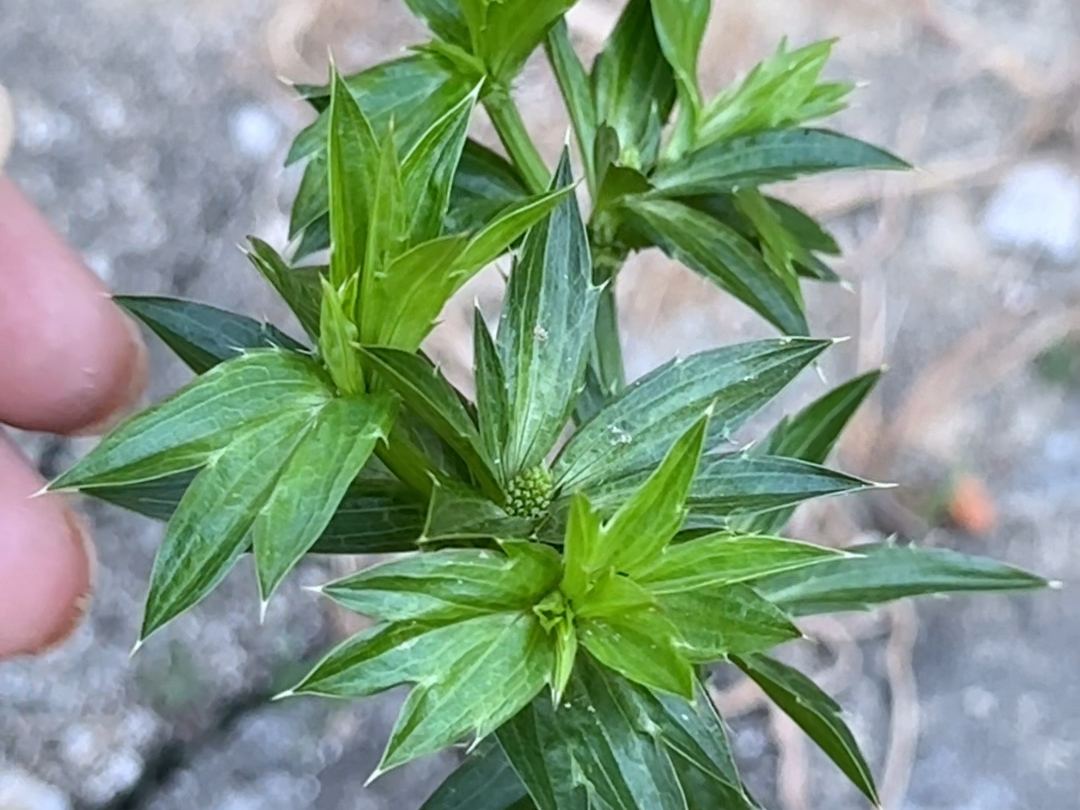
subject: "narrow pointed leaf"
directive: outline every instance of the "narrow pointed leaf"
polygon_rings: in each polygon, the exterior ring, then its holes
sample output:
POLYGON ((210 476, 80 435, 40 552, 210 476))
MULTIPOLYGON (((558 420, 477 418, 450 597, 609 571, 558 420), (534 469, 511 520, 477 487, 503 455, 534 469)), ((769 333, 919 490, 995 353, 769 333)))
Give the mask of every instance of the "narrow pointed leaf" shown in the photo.
POLYGON ((414 413, 430 427, 462 457, 484 491, 493 494, 500 492, 491 461, 483 451, 479 433, 473 417, 460 394, 428 359, 421 355, 384 347, 372 347, 364 350, 364 356, 414 413))
POLYGON ((986 558, 966 555, 951 550, 889 544, 858 545, 848 550, 857 555, 824 563, 810 570, 764 577, 753 584, 764 596, 795 616, 831 612, 868 610, 878 605, 901 598, 942 593, 986 592, 1045 588, 1047 581, 1026 571, 986 558))
POLYGON ((473 340, 475 361, 476 407, 482 449, 493 466, 497 481, 503 486, 507 483, 503 459, 503 452, 509 427, 509 404, 504 371, 495 344, 480 310, 476 308, 474 312, 473 340))
POLYGON ((470 20, 477 55, 481 56, 492 77, 507 84, 512 81, 534 49, 542 42, 553 24, 574 4, 575 0, 503 0, 494 3, 472 0, 465 0, 466 18, 469 18, 468 5, 479 5, 483 10, 483 22, 478 30, 470 20))
MULTIPOLYGON (((574 758, 576 747, 566 723, 570 703, 564 701, 555 706, 548 695, 542 694, 495 732, 501 749, 529 794, 537 810, 591 810, 585 782, 580 775, 580 768, 574 758)), ((586 708, 579 704, 578 709, 586 708)))
POLYGON ((685 97, 697 98, 697 67, 699 54, 710 12, 711 0, 652 0, 651 4, 658 37, 666 59, 673 67, 685 97))
POLYGON ((678 201, 652 198, 634 198, 626 204, 632 222, 669 255, 685 264, 737 298, 787 334, 806 335, 808 330, 801 300, 780 275, 770 268, 757 248, 734 230, 713 218, 678 201))
POLYGON ((266 243, 251 236, 248 258, 259 271, 270 283, 294 313, 306 333, 313 339, 318 339, 321 309, 321 286, 318 282, 318 278, 303 275, 298 271, 288 266, 278 253, 266 243))
POLYGON ((328 174, 331 252, 330 279, 334 286, 339 288, 358 272, 365 253, 368 239, 369 206, 374 198, 380 148, 368 120, 336 69, 332 77, 332 92, 329 113, 328 142, 328 174))
MULTIPOLYGON (((498 345, 509 392, 509 435, 504 455, 505 473, 508 477, 541 463, 567 423, 584 372, 588 340, 594 327, 598 292, 592 285, 592 267, 588 241, 575 196, 568 194, 552 212, 548 221, 536 224, 526 238, 521 258, 511 275, 504 312, 499 326, 498 345)), ((565 151, 553 182, 553 190, 569 186, 572 182, 568 157, 565 151)))
POLYGON ((201 374, 222 362, 240 355, 246 350, 277 347, 299 352, 305 350, 302 345, 270 324, 203 304, 179 299, 149 296, 114 296, 113 300, 145 324, 159 337, 197 374, 201 374))
POLYGON ((832 342, 806 339, 788 339, 756 342, 711 350, 666 364, 634 383, 579 429, 565 446, 553 468, 558 482, 566 490, 590 487, 656 466, 679 436, 683 435, 711 405, 710 439, 729 435, 771 399, 832 342))
POLYGON ((336 289, 331 281, 325 277, 321 278, 322 290, 322 312, 320 320, 319 349, 323 360, 338 391, 347 396, 355 396, 365 389, 365 378, 358 351, 360 334, 350 313, 356 295, 357 277, 353 276, 341 289, 336 289))
POLYGON ((620 572, 636 577, 642 572, 654 568, 666 546, 679 530, 686 516, 686 501, 699 461, 709 419, 704 417, 675 443, 660 465, 645 482, 618 510, 604 526, 600 543, 607 562, 620 572))
POLYGON ((384 439, 389 432, 393 409, 388 398, 367 396, 360 398, 335 398, 314 414, 306 433, 282 470, 273 492, 259 513, 252 526, 253 546, 262 600, 267 600, 287 574, 322 536, 350 487, 373 452, 377 442, 384 439))
POLYGON ((713 193, 789 180, 804 175, 847 169, 868 169, 901 170, 910 168, 909 164, 884 150, 858 140, 823 129, 788 129, 768 131, 739 137, 722 143, 703 147, 674 162, 660 167, 650 178, 660 192, 672 196, 713 193))
POLYGON ((807 677, 792 668, 761 655, 734 657, 733 661, 800 727, 845 774, 874 805, 881 806, 871 772, 853 736, 841 717, 840 707, 807 677))
POLYGON ((507 253, 512 245, 530 228, 546 216, 572 193, 572 187, 564 187, 522 199, 500 209, 494 217, 480 229, 470 236, 470 240, 458 263, 470 276, 507 253))
POLYGON ((664 56, 658 38, 649 0, 632 0, 625 7, 593 70, 598 124, 605 124, 613 130, 623 153, 615 156, 622 165, 637 168, 647 168, 655 159, 655 155, 642 154, 641 146, 645 140, 651 116, 655 115, 661 124, 667 121, 676 97, 674 73, 664 56))
POLYGON ((819 564, 842 557, 843 553, 833 549, 776 537, 720 532, 669 546, 651 565, 643 566, 635 575, 636 579, 654 595, 689 591, 712 586, 733 584, 777 573, 819 564))
POLYGON ((501 612, 489 618, 500 620, 472 638, 464 639, 454 662, 443 670, 443 676, 437 680, 426 679, 411 692, 394 728, 379 768, 381 772, 442 749, 471 733, 482 738, 494 731, 528 704, 545 687, 552 664, 552 650, 549 640, 534 617, 501 612))
POLYGON ((249 547, 248 533, 276 487, 282 471, 308 430, 308 413, 287 413, 240 435, 198 474, 186 491, 168 525, 165 538, 155 560, 141 633, 143 639, 196 604, 222 580, 235 562, 249 547))
POLYGON ((328 213, 328 172, 326 151, 320 151, 306 165, 291 211, 288 236, 290 241, 328 213))
POLYGON ((505 209, 529 196, 527 188, 514 167, 504 158, 485 146, 469 139, 465 144, 454 178, 446 225, 446 233, 461 233, 478 231, 505 209))
POLYGON ((300 412, 321 406, 333 395, 328 380, 313 359, 305 355, 279 350, 262 350, 248 353, 214 367, 164 402, 127 420, 70 470, 51 484, 53 490, 77 489, 148 481, 202 466, 216 452, 227 446, 235 437, 257 423, 286 411, 300 412))
POLYGON ((609 568, 592 584, 585 596, 573 599, 574 615, 580 619, 597 619, 612 618, 619 619, 628 614, 642 611, 655 606, 656 602, 653 595, 634 580, 609 568))
POLYGON ((784 612, 743 583, 729 586, 713 586, 690 592, 679 592, 657 596, 657 603, 665 616, 678 631, 680 638, 678 646, 681 654, 693 663, 707 663, 721 660, 731 655, 764 652, 778 645, 801 637, 801 633, 784 612))
POLYGON ((470 753, 461 766, 448 777, 419 810, 534 810, 526 790, 498 743, 491 739, 480 744, 474 752, 470 753))
POLYGON ((359 313, 360 340, 365 344, 377 342, 383 320, 389 313, 385 312, 383 301, 376 297, 375 292, 389 272, 388 267, 400 254, 404 245, 408 210, 403 183, 401 166, 391 122, 390 131, 381 144, 376 170, 367 203, 367 224, 366 239, 360 259, 362 270, 358 287, 359 293, 358 299, 352 302, 351 312, 359 313))
POLYGON ((466 48, 471 43, 468 27, 457 3, 453 0, 405 0, 406 5, 412 13, 425 22, 434 34, 447 42, 466 48))
POLYGON ((569 113, 590 188, 595 190, 595 171, 592 158, 597 125, 596 107, 591 83, 582 63, 571 44, 565 20, 559 20, 552 28, 546 40, 545 49, 569 113))
POLYGON ((587 498, 582 493, 575 493, 570 504, 564 548, 564 561, 565 571, 562 589, 572 600, 584 600, 594 575, 599 571, 599 562, 601 555, 600 540, 601 524, 600 517, 593 510, 587 498))
POLYGON ((450 549, 414 555, 378 565, 324 586, 321 592, 352 611, 387 621, 422 620, 432 622, 457 621, 489 613, 509 611, 526 612, 557 585, 562 571, 558 554, 549 547, 534 543, 513 542, 504 544, 501 551, 482 549, 450 549))
POLYGON ((833 236, 812 217, 793 205, 773 197, 767 197, 769 203, 780 219, 783 226, 799 240, 808 250, 832 256, 839 256, 841 251, 840 247, 833 236))
POLYGON ((678 635, 674 627, 655 609, 646 608, 617 617, 589 618, 580 620, 577 625, 580 642, 600 663, 636 683, 689 699, 693 693, 695 678, 693 669, 676 646, 678 635))

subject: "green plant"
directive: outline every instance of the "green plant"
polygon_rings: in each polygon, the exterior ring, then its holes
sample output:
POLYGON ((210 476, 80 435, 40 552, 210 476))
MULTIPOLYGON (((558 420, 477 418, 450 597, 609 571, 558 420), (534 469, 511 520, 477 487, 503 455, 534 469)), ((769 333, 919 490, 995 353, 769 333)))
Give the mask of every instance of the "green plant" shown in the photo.
POLYGON ((684 810, 757 807, 738 777, 720 719, 701 685, 709 664, 727 660, 743 670, 813 738, 871 801, 878 801, 872 775, 833 702, 801 674, 763 654, 800 634, 792 617, 873 607, 889 600, 934 592, 1040 588, 1043 579, 989 560, 890 543, 838 551, 778 536, 797 503, 876 486, 823 465, 844 426, 877 381, 877 371, 855 378, 775 426, 760 442, 732 452, 731 435, 833 343, 808 337, 801 285, 838 279, 823 261, 838 245, 810 216, 760 190, 772 182, 835 169, 901 169, 906 164, 876 147, 806 124, 841 109, 852 86, 819 79, 831 42, 777 53, 715 99, 705 100, 697 87, 697 56, 710 8, 709 0, 631 0, 590 73, 571 49, 563 16, 571 0, 405 0, 436 36, 406 57, 301 92, 319 116, 297 139, 288 159, 307 162, 293 211, 288 257, 253 238, 248 257, 291 307, 312 345, 240 315, 182 300, 118 297, 199 375, 175 396, 126 422, 55 483, 170 522, 150 580, 142 640, 197 603, 250 551, 254 556, 263 607, 296 563, 309 553, 409 553, 322 588, 322 595, 381 622, 330 652, 291 692, 359 698, 402 684, 413 685, 378 772, 471 738, 476 750, 426 805, 427 810, 684 810), (783 333, 781 338, 714 349, 669 363, 626 386, 612 288, 629 252, 657 246, 751 307, 783 333), (450 296, 477 271, 507 253, 515 258, 496 335, 475 312, 475 403, 456 391, 419 348, 450 296), (525 59, 543 45, 570 112, 592 211, 580 214, 568 148, 551 173, 526 132, 510 88, 525 59), (466 137, 477 104, 486 107, 510 160, 466 137), (310 258, 329 248, 326 266, 310 258))

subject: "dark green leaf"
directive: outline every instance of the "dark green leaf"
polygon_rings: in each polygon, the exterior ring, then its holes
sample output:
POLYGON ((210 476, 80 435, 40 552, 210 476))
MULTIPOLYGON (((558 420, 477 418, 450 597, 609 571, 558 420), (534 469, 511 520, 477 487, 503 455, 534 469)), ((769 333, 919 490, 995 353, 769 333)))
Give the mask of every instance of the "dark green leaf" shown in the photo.
POLYGON ((654 595, 670 594, 721 585, 728 585, 773 574, 823 563, 843 555, 836 550, 797 541, 774 537, 721 532, 668 546, 651 565, 642 566, 634 577, 654 595))
POLYGON ((324 533, 350 486, 370 457, 378 441, 384 440, 389 432, 394 408, 387 397, 334 398, 312 416, 302 439, 282 469, 273 491, 262 507, 251 528, 253 545, 261 596, 264 604, 287 574, 324 533))
POLYGON ((465 759, 464 763, 445 780, 419 810, 520 810, 534 808, 525 788, 500 747, 493 739, 482 743, 465 759))
POLYGON ((317 340, 320 333, 321 301, 322 288, 317 274, 304 274, 289 267, 276 251, 260 239, 249 237, 251 249, 247 254, 248 258, 264 277, 269 281, 296 316, 304 330, 313 340, 317 340))
POLYGON ((565 491, 593 486, 656 466, 679 436, 683 435, 711 405, 710 437, 728 436, 774 396, 832 342, 807 339, 782 339, 754 342, 707 351, 663 365, 633 384, 578 430, 564 448, 555 465, 556 478, 565 491))
POLYGON ((763 652, 785 642, 802 637, 801 633, 784 612, 746 585, 737 584, 728 586, 713 586, 690 592, 673 593, 659 596, 657 602, 664 614, 678 630, 681 638, 680 652, 693 663, 706 663, 720 660, 730 655, 763 652))
POLYGON ((212 368, 166 401, 127 420, 76 465, 51 484, 52 490, 78 489, 147 481, 200 467, 238 435, 264 420, 287 411, 300 414, 320 407, 333 396, 328 379, 311 357, 275 349, 250 352, 212 368))
MULTIPOLYGON (((509 721, 496 730, 496 736, 503 752, 539 810, 591 810, 588 793, 575 758, 575 751, 580 750, 565 727, 570 704, 564 702, 555 707, 548 695, 542 694, 509 721)), ((579 703, 578 709, 586 708, 579 703)))
POLYGON ((422 542, 430 542, 491 537, 506 539, 530 537, 533 530, 531 522, 524 518, 510 516, 501 506, 478 493, 452 484, 436 485, 432 493, 422 542))
POLYGON ((326 153, 324 151, 315 155, 306 165, 292 209, 288 234, 290 241, 328 212, 328 173, 326 153))
POLYGON ((823 253, 834 256, 840 256, 841 250, 834 237, 810 216, 796 207, 787 202, 768 196, 769 203, 780 219, 783 226, 799 240, 808 250, 823 253))
POLYGON ((800 727, 870 800, 876 806, 881 806, 871 772, 852 734, 840 716, 841 708, 808 678, 794 669, 761 655, 733 657, 733 661, 800 727))
POLYGON ((767 131, 700 148, 669 164, 663 165, 652 175, 651 180, 660 193, 675 196, 713 193, 793 179, 802 175, 845 169, 873 169, 900 170, 910 168, 908 164, 890 153, 866 143, 827 130, 815 129, 792 129, 767 131))
POLYGON ((712 281, 750 307, 787 334, 806 335, 808 330, 800 296, 766 262, 760 251, 737 232, 717 220, 678 201, 640 197, 627 200, 626 209, 633 224, 667 253, 712 281))
POLYGON ((464 460, 484 491, 494 496, 500 491, 491 462, 483 451, 479 434, 474 419, 461 395, 429 360, 422 355, 385 347, 371 347, 364 350, 364 355, 378 373, 404 401, 409 408, 455 450, 464 460))
POLYGON ((477 271, 488 265, 507 252, 513 243, 532 226, 544 218, 573 193, 573 188, 568 186, 523 199, 501 210, 493 219, 472 235, 464 253, 457 264, 467 272, 459 279, 454 291, 477 271))
POLYGON ((488 613, 511 611, 526 612, 557 585, 561 574, 559 555, 549 547, 534 543, 508 542, 498 551, 483 549, 450 549, 413 555, 378 565, 324 586, 321 592, 352 611, 387 621, 416 620, 441 623, 461 620, 488 613))
POLYGON ((454 179, 446 226, 446 233, 476 232, 505 209, 529 196, 527 188, 514 168, 506 159, 484 146, 470 139, 466 141, 454 179))
POLYGON ((850 551, 858 555, 824 563, 812 569, 767 577, 754 583, 764 596, 794 615, 807 615, 830 612, 868 610, 879 604, 907 597, 941 593, 984 592, 1045 588, 1047 582, 1038 576, 990 559, 965 555, 949 550, 890 544, 853 546, 850 551))
POLYGON ((641 151, 650 127, 650 120, 655 117, 661 124, 667 120, 675 100, 675 81, 671 66, 664 57, 657 35, 649 0, 632 0, 625 7, 613 32, 594 66, 593 75, 598 123, 610 126, 618 136, 620 146, 619 163, 632 168, 649 168, 656 155, 641 151))
POLYGON ((593 163, 593 148, 596 136, 597 120, 596 106, 589 78, 578 56, 570 43, 567 25, 564 20, 559 20, 548 34, 545 49, 570 116, 590 189, 595 190, 595 169, 593 163))
POLYGON ((308 431, 309 414, 304 411, 291 411, 243 432, 212 458, 187 489, 168 525, 165 537, 155 559, 140 638, 144 639, 200 601, 223 579, 235 562, 249 547, 248 533, 277 486, 282 472, 308 431))
POLYGON ((197 374, 201 374, 224 361, 237 356, 248 350, 275 346, 295 351, 305 351, 303 346, 270 324, 203 304, 172 298, 144 296, 114 296, 113 300, 144 323, 159 337, 197 374))
POLYGON ((507 483, 502 456, 509 428, 509 404, 504 371, 496 347, 480 309, 476 308, 474 312, 474 372, 476 388, 476 405, 481 443, 486 455, 494 467, 497 479, 503 487, 507 483))
MULTIPOLYGON (((505 308, 499 325, 498 342, 509 398, 509 432, 503 455, 504 475, 509 478, 542 462, 557 440, 569 418, 584 371, 589 339, 594 327, 598 292, 592 285, 592 267, 588 241, 575 196, 567 194, 545 222, 536 223, 527 235, 521 258, 511 275, 505 308)), ((552 192, 572 185, 568 155, 565 151, 553 181, 552 192)))

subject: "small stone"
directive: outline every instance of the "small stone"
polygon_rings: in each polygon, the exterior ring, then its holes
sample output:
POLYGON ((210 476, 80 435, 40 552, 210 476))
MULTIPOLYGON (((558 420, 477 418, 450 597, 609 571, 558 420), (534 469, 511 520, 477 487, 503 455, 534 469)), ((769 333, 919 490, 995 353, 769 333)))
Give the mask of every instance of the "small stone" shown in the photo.
POLYGON ((0 768, 0 807, 4 810, 71 810, 71 803, 61 791, 21 770, 0 768))
POLYGON ((1004 180, 990 200, 983 217, 983 230, 991 241, 1003 248, 1034 250, 1047 253, 1057 262, 1066 263, 1080 259, 1080 178, 1063 166, 1052 162, 1033 162, 1016 167, 1004 180))

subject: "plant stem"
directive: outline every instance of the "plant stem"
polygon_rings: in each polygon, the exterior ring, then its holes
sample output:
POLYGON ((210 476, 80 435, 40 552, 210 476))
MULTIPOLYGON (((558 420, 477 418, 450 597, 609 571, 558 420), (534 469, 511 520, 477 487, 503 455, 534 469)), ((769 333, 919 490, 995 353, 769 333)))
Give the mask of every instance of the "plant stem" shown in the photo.
POLYGON ((524 179, 531 193, 538 194, 547 191, 550 180, 550 173, 546 164, 528 133, 519 111, 508 91, 494 91, 485 99, 484 104, 499 137, 511 160, 524 179))
POLYGON ((380 443, 377 447, 376 453, 379 458, 397 478, 426 499, 432 493, 433 483, 431 476, 432 468, 426 457, 414 444, 396 422, 385 443, 380 443))

